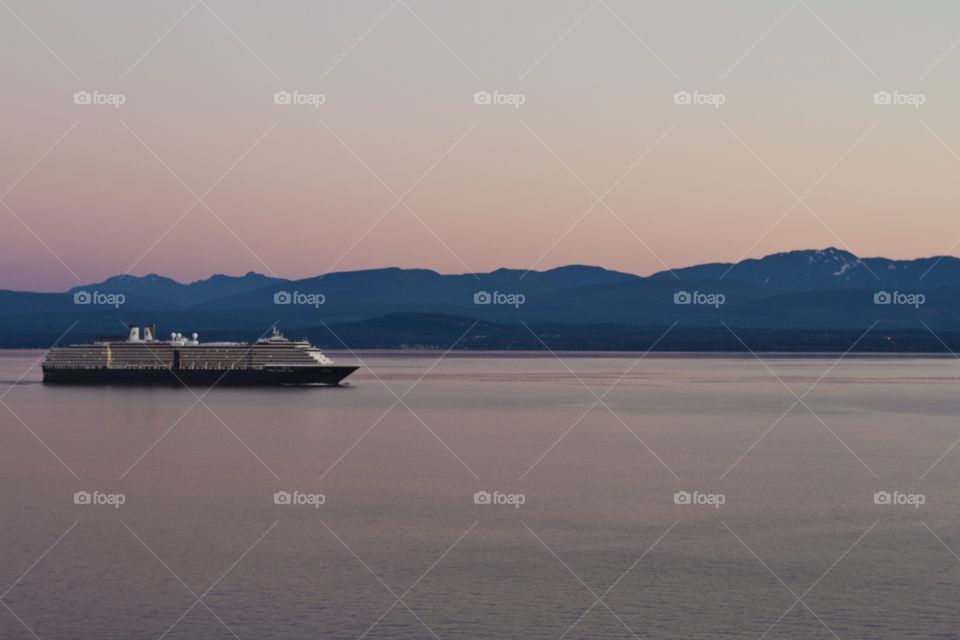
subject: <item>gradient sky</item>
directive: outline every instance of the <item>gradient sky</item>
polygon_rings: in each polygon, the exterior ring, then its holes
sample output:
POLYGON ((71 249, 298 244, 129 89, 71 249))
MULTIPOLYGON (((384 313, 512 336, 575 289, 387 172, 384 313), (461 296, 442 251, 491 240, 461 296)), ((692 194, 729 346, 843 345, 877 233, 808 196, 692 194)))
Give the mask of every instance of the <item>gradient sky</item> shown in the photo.
POLYGON ((218 0, 162 2, 9 0, 0 9, 0 69, 4 91, 0 116, 0 289, 60 290, 120 273, 160 273, 185 281, 252 270, 289 277, 382 266, 422 267, 448 272, 585 263, 638 273, 708 261, 731 261, 785 250, 836 245, 866 255, 906 258, 958 252, 960 183, 960 87, 960 3, 952 1, 816 0, 689 1, 583 0, 404 0, 246 2, 218 0), (81 90, 125 94, 123 107, 74 105, 72 95, 81 90), (525 94, 523 107, 475 105, 473 93, 482 90, 525 94), (672 96, 679 90, 724 94, 723 107, 675 105, 672 96), (877 90, 924 94, 923 107, 876 105, 872 99, 877 90), (321 108, 273 104, 279 89, 325 95, 321 108))

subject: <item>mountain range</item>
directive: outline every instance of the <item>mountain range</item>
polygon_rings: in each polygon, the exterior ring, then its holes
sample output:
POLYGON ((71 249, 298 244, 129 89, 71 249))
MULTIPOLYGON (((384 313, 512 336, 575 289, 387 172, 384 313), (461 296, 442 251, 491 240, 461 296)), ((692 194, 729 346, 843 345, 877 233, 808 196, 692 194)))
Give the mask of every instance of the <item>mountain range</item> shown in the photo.
POLYGON ((685 342, 702 349, 731 347, 730 332, 777 337, 772 343, 789 351, 791 334, 804 350, 829 347, 829 339, 815 336, 856 336, 875 323, 880 332, 944 337, 960 331, 960 259, 948 256, 907 260, 861 258, 838 248, 786 252, 734 263, 709 263, 640 276, 592 266, 573 265, 543 271, 500 269, 487 273, 444 275, 430 270, 390 268, 332 273, 294 281, 251 272, 241 276, 216 275, 187 285, 159 275, 121 275, 56 294, 0 290, 0 347, 47 347, 76 322, 68 341, 76 342, 107 335, 124 335, 126 323, 157 323, 163 331, 199 332, 204 340, 254 339, 274 323, 289 334, 306 336, 332 347, 348 334, 357 348, 417 346, 441 348, 457 338, 430 340, 478 320, 489 341, 465 340, 465 348, 542 348, 528 328, 548 328, 566 348, 640 348, 676 322, 677 335, 688 336, 685 342), (702 338, 709 335, 724 337, 704 342, 702 338))

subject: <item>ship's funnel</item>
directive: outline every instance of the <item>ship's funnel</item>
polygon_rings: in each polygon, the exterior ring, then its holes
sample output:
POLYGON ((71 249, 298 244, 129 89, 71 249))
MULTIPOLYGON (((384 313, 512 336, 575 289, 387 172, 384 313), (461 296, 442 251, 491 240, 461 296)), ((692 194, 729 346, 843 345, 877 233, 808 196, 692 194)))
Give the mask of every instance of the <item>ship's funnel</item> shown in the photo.
POLYGON ((130 331, 128 341, 131 342, 140 342, 140 330, 138 325, 130 325, 129 330, 130 331))
POLYGON ((150 324, 145 327, 144 332, 144 341, 149 342, 156 340, 156 324, 150 324))

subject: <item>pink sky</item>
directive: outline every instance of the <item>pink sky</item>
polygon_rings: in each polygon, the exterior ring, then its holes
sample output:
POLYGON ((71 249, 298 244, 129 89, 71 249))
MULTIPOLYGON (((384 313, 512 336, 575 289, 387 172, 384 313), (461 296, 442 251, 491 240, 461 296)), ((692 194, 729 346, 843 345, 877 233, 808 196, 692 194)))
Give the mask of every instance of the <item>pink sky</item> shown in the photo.
POLYGON ((960 70, 960 6, 953 2, 813 1, 797 5, 769 0, 671 3, 523 1, 297 2, 252 5, 211 0, 207 4, 100 2, 93 5, 27 0, 7 0, 17 18, 0 8, 3 83, 0 206, 0 288, 58 290, 125 272, 163 274, 185 281, 252 270, 289 277, 382 266, 421 267, 447 272, 584 263, 643 274, 669 267, 835 245, 858 254, 904 258, 957 252, 960 145, 958 74, 960 70), (274 104, 273 93, 285 90, 325 96, 320 107, 274 104), (73 104, 76 91, 124 94, 123 106, 73 104), (523 106, 474 104, 477 91, 523 94, 523 106), (674 104, 677 91, 723 94, 722 106, 674 104), (922 96, 922 106, 874 104, 880 89, 901 97, 922 96))

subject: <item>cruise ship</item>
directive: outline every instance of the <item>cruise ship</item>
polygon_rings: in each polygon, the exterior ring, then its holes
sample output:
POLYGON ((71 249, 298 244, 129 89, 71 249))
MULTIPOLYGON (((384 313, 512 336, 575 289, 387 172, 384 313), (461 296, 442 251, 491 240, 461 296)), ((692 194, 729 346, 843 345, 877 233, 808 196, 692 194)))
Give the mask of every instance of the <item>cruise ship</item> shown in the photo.
POLYGON ((140 327, 132 324, 127 338, 97 340, 93 343, 51 348, 42 366, 44 384, 179 385, 245 385, 254 386, 277 385, 337 385, 360 367, 356 365, 337 365, 309 342, 289 340, 274 328, 271 335, 259 339, 253 345, 243 342, 199 342, 196 332, 189 337, 173 332, 168 340, 157 340, 156 325, 145 326, 141 337, 140 327))

